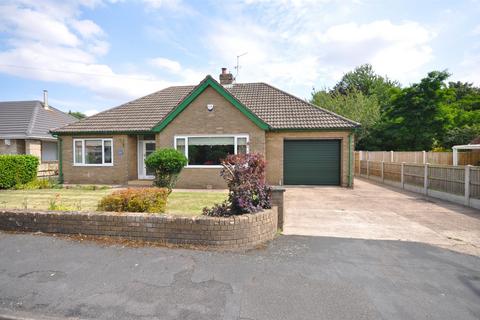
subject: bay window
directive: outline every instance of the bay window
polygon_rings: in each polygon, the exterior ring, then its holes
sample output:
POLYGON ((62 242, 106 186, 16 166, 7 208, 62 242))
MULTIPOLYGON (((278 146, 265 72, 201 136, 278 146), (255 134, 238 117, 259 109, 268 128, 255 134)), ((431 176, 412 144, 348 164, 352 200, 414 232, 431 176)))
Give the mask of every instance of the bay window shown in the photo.
POLYGON ((95 166, 109 166, 113 165, 113 139, 74 139, 73 144, 74 156, 74 165, 95 166))
POLYGON ((228 154, 244 154, 248 152, 248 135, 213 135, 211 136, 175 136, 175 148, 186 156, 188 160, 187 167, 219 167, 222 160, 226 158, 228 154))

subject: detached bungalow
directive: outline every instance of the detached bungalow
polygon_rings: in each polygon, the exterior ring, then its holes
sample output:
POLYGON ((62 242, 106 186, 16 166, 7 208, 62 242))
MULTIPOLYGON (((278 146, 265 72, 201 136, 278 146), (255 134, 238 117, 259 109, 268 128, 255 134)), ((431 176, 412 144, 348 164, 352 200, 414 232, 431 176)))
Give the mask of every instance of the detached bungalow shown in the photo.
POLYGON ((54 161, 58 160, 57 139, 50 134, 50 130, 75 122, 79 120, 74 117, 48 105, 46 90, 44 93, 44 101, 18 101, 0 102, 0 154, 28 154, 36 156, 43 162, 54 161))
POLYGON ((272 185, 330 185, 353 186, 353 131, 359 124, 329 111, 319 108, 281 90, 264 83, 234 83, 232 75, 223 67, 219 83, 209 75, 197 85, 170 87, 58 129, 53 132, 61 140, 61 172, 65 183, 128 184, 140 180, 152 179, 152 173, 144 166, 144 159, 156 149, 170 147, 183 152, 188 159, 188 164, 182 172, 177 184, 178 188, 225 188, 225 183, 219 175, 221 160, 228 154, 255 152, 264 154, 267 161, 267 181, 272 185))

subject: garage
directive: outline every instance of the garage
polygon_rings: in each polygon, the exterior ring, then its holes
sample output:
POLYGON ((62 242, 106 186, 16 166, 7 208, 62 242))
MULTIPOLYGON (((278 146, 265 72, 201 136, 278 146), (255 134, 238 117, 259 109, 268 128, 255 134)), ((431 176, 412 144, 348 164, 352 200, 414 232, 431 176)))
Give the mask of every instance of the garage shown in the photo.
POLYGON ((284 140, 284 185, 340 185, 341 144, 341 140, 284 140))

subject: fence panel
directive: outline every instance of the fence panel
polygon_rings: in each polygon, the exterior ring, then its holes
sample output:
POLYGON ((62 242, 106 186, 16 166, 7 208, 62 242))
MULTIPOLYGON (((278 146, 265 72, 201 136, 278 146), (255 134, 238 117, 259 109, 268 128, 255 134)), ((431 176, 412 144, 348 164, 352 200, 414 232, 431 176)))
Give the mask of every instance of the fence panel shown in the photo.
MULTIPOLYGON (((362 151, 363 155, 363 160, 391 162, 393 155, 393 162, 398 163, 403 163, 424 164, 424 155, 422 151, 396 151, 392 152, 390 151, 362 151)), ((447 165, 453 165, 453 152, 436 152, 430 151, 425 153, 425 162, 430 164, 447 165)), ((480 150, 476 150, 472 151, 458 151, 458 165, 467 165, 480 166, 480 150)), ((356 151, 356 156, 360 157, 360 153, 356 151)))
POLYGON ((375 161, 368 161, 369 171, 369 176, 374 176, 380 178, 382 177, 381 166, 381 162, 375 161))
POLYGON ((58 174, 59 169, 58 162, 48 162, 44 163, 41 163, 38 168, 37 175, 37 177, 42 178, 57 176, 58 174))
POLYGON ((404 183, 416 186, 424 187, 424 176, 425 170, 423 165, 408 164, 404 164, 404 183))
POLYGON ((432 165, 428 167, 428 188, 431 189, 448 193, 459 195, 465 195, 465 167, 445 166, 432 165))
POLYGON ((453 156, 452 152, 427 152, 426 157, 427 163, 431 164, 446 165, 453 165, 453 156))
POLYGON ((471 167, 470 170, 470 196, 471 198, 480 199, 480 167, 471 167))
POLYGON ((401 164, 395 163, 384 163, 384 179, 397 182, 401 182, 401 164))
POLYGON ((394 162, 400 163, 404 162, 417 164, 418 163, 423 163, 423 154, 420 150, 420 152, 405 152, 402 151, 398 152, 394 152, 394 162))
POLYGON ((360 162, 360 174, 363 175, 367 175, 368 173, 367 164, 368 162, 364 160, 363 160, 361 161, 360 162))

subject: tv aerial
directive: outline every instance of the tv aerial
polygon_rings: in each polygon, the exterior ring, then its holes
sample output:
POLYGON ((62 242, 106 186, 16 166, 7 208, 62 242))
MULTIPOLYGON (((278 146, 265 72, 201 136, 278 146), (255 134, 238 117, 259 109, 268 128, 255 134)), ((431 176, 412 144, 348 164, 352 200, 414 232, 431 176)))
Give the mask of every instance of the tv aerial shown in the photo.
POLYGON ((239 60, 240 62, 240 57, 244 56, 249 53, 247 52, 245 52, 241 54, 236 56, 236 64, 235 69, 236 71, 235 80, 239 79, 238 78, 240 67, 241 69, 240 65, 239 60))

